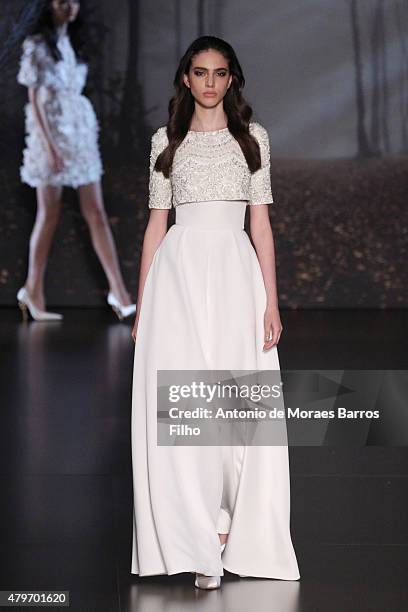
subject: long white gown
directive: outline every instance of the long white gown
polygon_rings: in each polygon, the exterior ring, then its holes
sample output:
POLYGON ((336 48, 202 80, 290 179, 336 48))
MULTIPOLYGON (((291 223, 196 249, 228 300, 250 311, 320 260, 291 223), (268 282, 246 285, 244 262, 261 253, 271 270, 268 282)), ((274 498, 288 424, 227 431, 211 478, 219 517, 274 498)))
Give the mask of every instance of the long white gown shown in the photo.
MULTIPOLYGON (((291 580, 297 580, 300 576, 290 532, 290 489, 288 446, 157 446, 157 370, 219 370, 280 370, 277 347, 266 352, 262 350, 264 339, 263 317, 266 304, 266 293, 257 255, 243 226, 246 205, 272 201, 270 187, 257 198, 253 189, 244 200, 229 191, 228 198, 176 203, 176 224, 171 226, 155 253, 146 278, 135 345, 131 428, 134 498, 131 572, 141 576, 187 572, 198 572, 208 575, 224 575, 224 569, 240 575, 291 580), (229 533, 228 542, 221 557, 218 533, 229 533)), ((168 185, 152 168, 158 153, 166 145, 157 143, 152 144, 150 192, 150 208, 170 208, 165 196, 168 185)), ((197 153, 202 161, 207 144, 211 151, 208 161, 214 174, 214 141, 218 142, 219 132, 196 133, 190 137, 190 142, 202 141, 197 153)), ((188 149, 173 162, 173 170, 179 170, 188 149)), ((178 194, 173 172, 172 198, 178 194)), ((188 176, 192 174, 190 161, 188 176)))

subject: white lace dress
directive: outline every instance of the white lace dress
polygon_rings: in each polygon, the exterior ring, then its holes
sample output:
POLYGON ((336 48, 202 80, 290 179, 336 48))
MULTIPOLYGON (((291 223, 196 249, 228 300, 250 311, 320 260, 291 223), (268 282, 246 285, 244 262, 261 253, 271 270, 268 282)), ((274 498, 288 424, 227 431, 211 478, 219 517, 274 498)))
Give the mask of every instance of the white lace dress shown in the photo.
POLYGON ((57 44, 62 56, 61 61, 55 61, 41 35, 28 36, 23 42, 19 73, 17 79, 19 83, 28 87, 38 88, 38 99, 43 104, 51 133, 55 144, 64 162, 64 169, 57 173, 52 171, 49 165, 45 140, 35 117, 31 102, 25 105, 26 146, 23 152, 23 163, 20 169, 21 180, 33 187, 47 185, 76 187, 99 180, 103 172, 102 164, 98 144, 98 122, 93 108, 88 98, 81 94, 86 82, 87 72, 87 65, 78 62, 67 34, 60 38, 57 44))

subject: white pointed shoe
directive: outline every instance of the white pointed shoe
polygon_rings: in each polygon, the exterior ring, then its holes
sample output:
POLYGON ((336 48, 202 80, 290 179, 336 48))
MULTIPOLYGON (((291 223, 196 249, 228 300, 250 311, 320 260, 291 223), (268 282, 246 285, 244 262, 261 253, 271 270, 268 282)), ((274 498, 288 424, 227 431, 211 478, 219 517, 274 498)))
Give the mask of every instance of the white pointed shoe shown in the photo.
MULTIPOLYGON (((221 576, 204 576, 196 574, 195 587, 209 590, 219 588, 221 584, 221 576)), ((220 545, 221 551, 221 555, 224 550, 226 543, 220 545)))
POLYGON ((53 321, 62 320, 63 318, 62 314, 45 311, 38 308, 34 305, 25 287, 24 286, 19 289, 17 294, 17 298, 19 307, 22 313, 23 318, 24 322, 28 320, 28 315, 27 311, 29 312, 32 318, 36 321, 53 321))
POLYGON ((107 299, 108 304, 112 307, 113 311, 115 312, 119 319, 121 321, 136 312, 136 304, 124 305, 119 302, 116 298, 112 292, 109 292, 107 299))
POLYGON ((220 588, 221 582, 221 576, 208 576, 196 574, 195 585, 198 588, 209 590, 220 588))

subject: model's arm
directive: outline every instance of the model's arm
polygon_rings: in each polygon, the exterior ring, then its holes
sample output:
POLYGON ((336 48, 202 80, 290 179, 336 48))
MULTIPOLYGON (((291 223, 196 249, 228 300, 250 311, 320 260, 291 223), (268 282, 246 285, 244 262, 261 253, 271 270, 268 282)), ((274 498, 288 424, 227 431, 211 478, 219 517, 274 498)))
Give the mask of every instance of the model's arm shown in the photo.
POLYGON ((28 36, 23 42, 19 69, 17 77, 17 81, 28 88, 28 95, 32 110, 34 119, 38 126, 40 134, 43 138, 50 165, 53 171, 57 171, 62 169, 62 159, 54 142, 47 118, 43 102, 39 93, 44 87, 48 87, 53 75, 53 68, 49 61, 48 52, 45 43, 37 37, 28 36))
POLYGON ((34 116, 40 128, 41 133, 43 137, 50 163, 53 170, 57 172, 63 169, 63 161, 54 142, 47 118, 43 103, 40 101, 38 93, 38 88, 30 86, 28 89, 29 100, 32 106, 34 116))
POLYGON ((137 329, 145 282, 149 270, 155 253, 162 240, 167 232, 168 217, 169 209, 158 209, 152 208, 150 211, 150 217, 145 232, 143 242, 140 268, 137 301, 135 322, 132 331, 132 337, 136 340, 137 329))
POLYGON ((250 206, 250 233, 258 258, 263 276, 265 286, 267 302, 264 317, 264 326, 265 330, 264 343, 264 350, 267 350, 278 343, 283 328, 281 323, 278 304, 274 240, 268 212, 268 204, 263 205, 250 206))
POLYGON ((47 118, 45 113, 43 104, 39 100, 38 92, 38 88, 34 87, 29 87, 28 92, 29 100, 32 105, 33 111, 36 121, 37 121, 44 139, 44 141, 47 147, 52 147, 53 141, 47 118))

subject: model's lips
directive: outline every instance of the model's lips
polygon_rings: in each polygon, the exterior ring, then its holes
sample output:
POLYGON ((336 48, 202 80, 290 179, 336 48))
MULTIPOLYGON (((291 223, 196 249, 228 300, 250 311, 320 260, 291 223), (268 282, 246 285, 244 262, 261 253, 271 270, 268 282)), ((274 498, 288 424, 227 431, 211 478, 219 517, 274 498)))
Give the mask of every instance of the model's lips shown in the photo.
POLYGON ((215 97, 217 95, 216 92, 204 92, 204 94, 203 95, 207 97, 215 97))

